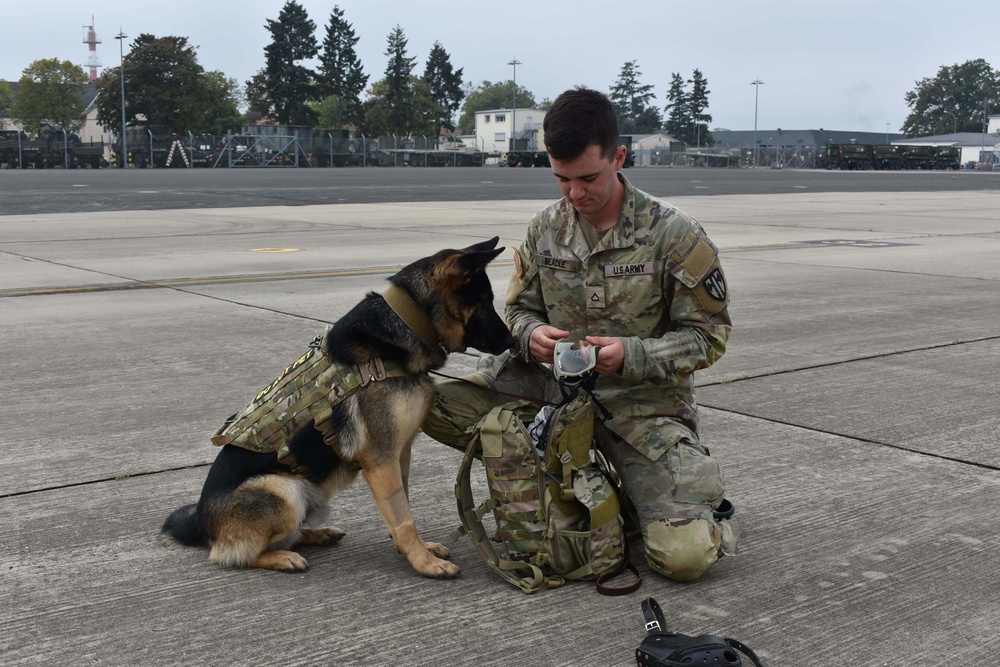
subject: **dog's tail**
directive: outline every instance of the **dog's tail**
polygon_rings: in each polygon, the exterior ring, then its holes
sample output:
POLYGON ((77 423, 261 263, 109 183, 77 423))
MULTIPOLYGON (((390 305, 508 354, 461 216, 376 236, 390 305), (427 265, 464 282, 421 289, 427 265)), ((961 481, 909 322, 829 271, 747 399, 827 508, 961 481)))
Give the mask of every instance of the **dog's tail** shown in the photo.
POLYGON ((203 544, 207 541, 207 536, 198 518, 197 505, 190 504, 173 511, 166 519, 161 530, 162 535, 181 544, 194 546, 203 544))

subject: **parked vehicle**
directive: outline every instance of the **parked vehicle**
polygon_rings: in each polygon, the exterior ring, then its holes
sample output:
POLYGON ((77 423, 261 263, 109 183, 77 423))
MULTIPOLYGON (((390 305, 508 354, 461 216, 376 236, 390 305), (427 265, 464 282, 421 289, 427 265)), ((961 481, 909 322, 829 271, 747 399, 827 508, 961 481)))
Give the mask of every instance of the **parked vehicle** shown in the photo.
POLYGON ((929 170, 960 169, 961 148, 952 146, 902 145, 829 144, 818 151, 818 166, 828 169, 855 170, 873 169, 878 170, 929 170))
POLYGON ((51 168, 56 167, 73 168, 84 167, 99 168, 107 165, 105 158, 105 146, 103 142, 82 142, 79 135, 46 124, 34 138, 27 133, 19 130, 0 131, 0 164, 4 164, 11 168, 51 168))

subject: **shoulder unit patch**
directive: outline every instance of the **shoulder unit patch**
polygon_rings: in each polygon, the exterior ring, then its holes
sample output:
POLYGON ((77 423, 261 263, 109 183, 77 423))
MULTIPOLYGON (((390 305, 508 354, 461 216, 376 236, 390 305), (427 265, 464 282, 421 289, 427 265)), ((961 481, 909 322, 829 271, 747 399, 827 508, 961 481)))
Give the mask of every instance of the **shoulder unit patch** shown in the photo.
POLYGON ((721 269, 717 267, 708 274, 703 281, 706 292, 714 299, 722 302, 726 301, 727 295, 727 287, 725 279, 721 269))

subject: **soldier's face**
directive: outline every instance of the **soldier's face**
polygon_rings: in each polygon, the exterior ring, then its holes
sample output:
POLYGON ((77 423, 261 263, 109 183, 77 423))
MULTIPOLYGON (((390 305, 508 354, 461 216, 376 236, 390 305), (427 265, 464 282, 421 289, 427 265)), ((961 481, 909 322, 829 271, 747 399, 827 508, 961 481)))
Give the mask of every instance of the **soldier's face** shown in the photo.
POLYGON ((615 202, 615 194, 620 184, 616 174, 622 167, 626 154, 625 146, 619 146, 611 160, 602 156, 600 147, 592 144, 576 159, 564 161, 550 158, 551 167, 563 194, 580 214, 597 226, 597 221, 612 218, 617 221, 618 211, 609 211, 615 202))

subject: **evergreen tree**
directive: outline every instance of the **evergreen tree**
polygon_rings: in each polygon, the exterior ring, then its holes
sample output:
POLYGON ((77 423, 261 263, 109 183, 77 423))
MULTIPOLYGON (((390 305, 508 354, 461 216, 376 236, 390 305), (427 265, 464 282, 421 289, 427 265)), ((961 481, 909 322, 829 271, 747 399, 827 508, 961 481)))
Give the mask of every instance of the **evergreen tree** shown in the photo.
POLYGON ((362 105, 360 97, 370 77, 365 74, 354 47, 360 39, 356 36, 352 25, 344 19, 344 11, 334 5, 327 28, 320 57, 320 65, 317 78, 318 96, 328 105, 325 99, 336 95, 337 125, 347 124, 359 124, 362 116, 362 105))
POLYGON ((426 64, 423 80, 427 85, 429 97, 433 106, 433 115, 432 122, 435 137, 439 136, 442 128, 455 130, 454 115, 460 106, 465 96, 462 86, 463 69, 454 70, 450 60, 450 56, 439 42, 435 42, 426 64))
POLYGON ((314 86, 314 72, 297 62, 317 56, 318 46, 314 35, 316 27, 303 6, 292 0, 287 0, 276 20, 267 19, 266 27, 272 35, 272 43, 265 47, 265 86, 278 124, 313 126, 317 114, 306 104, 315 97, 314 86))
POLYGON ((707 81, 700 70, 695 69, 691 78, 686 82, 692 85, 691 93, 687 98, 687 115, 694 127, 690 132, 688 143, 693 139, 696 146, 713 144, 714 140, 708 130, 708 125, 712 120, 712 116, 704 112, 709 107, 708 98, 710 92, 707 88, 707 81))
POLYGON ((420 136, 426 140, 422 147, 434 148, 442 126, 438 124, 441 119, 440 108, 434 100, 430 86, 424 78, 411 75, 411 83, 414 93, 414 114, 409 134, 414 137, 420 136))
POLYGON ((385 100, 389 105, 385 119, 386 128, 389 133, 404 136, 408 135, 413 126, 415 107, 414 101, 415 93, 411 79, 411 75, 416 59, 407 55, 407 41, 404 31, 397 25, 388 37, 388 43, 385 55, 389 57, 383 81, 385 86, 384 92, 385 100))
POLYGON ((689 127, 688 114, 689 104, 684 80, 680 73, 673 72, 667 95, 667 103, 665 108, 667 112, 667 119, 665 125, 666 132, 675 139, 681 141, 687 141, 689 127))
POLYGON ((69 131, 75 131, 82 125, 84 106, 82 95, 87 88, 88 78, 83 69, 69 61, 60 61, 56 58, 36 60, 23 70, 19 83, 19 91, 11 110, 11 117, 30 133, 37 133, 43 123, 53 123, 69 131))
POLYGON ((662 124, 662 117, 658 109, 650 103, 655 97, 652 85, 644 85, 640 83, 641 73, 635 60, 624 63, 618 78, 610 91, 609 97, 615 107, 618 114, 619 131, 623 134, 641 134, 658 132, 662 124))
POLYGON ((911 111, 900 129, 909 136, 921 136, 950 133, 954 130, 961 132, 981 132, 984 119, 984 100, 987 104, 987 110, 994 113, 1000 104, 1000 71, 995 70, 984 58, 950 66, 941 66, 935 78, 925 78, 916 82, 916 89, 905 93, 905 100, 911 111))

